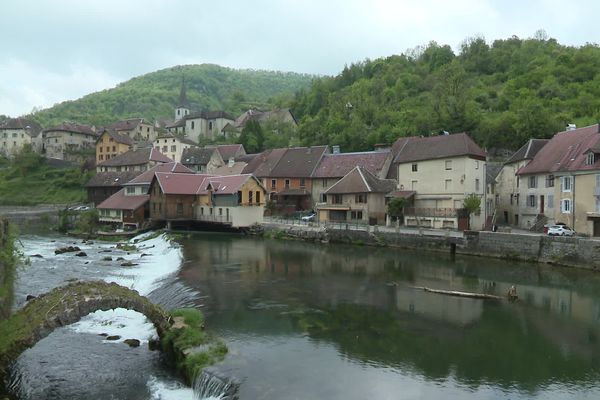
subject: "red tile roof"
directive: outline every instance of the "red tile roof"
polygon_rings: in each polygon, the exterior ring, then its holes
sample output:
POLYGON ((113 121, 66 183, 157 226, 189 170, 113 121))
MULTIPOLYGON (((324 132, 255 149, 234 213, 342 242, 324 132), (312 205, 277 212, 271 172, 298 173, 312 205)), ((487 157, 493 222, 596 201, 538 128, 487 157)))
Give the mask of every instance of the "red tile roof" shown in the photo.
POLYGON ((283 156, 287 150, 286 148, 278 148, 276 149, 272 149, 266 150, 255 157, 249 161, 248 160, 248 165, 244 168, 243 173, 251 173, 255 176, 261 178, 270 176, 272 170, 283 156))
POLYGON ((146 171, 141 174, 127 183, 126 185, 135 185, 150 184, 156 172, 184 173, 192 174, 195 172, 181 164, 177 162, 166 163, 158 164, 146 171))
POLYGON ((243 155, 246 154, 245 150, 242 144, 233 144, 229 145, 220 145, 216 146, 221 156, 225 162, 230 158, 234 158, 239 155, 243 155))
POLYGON ((465 133, 457 133, 457 134, 433 136, 429 137, 413 137, 401 138, 397 140, 398 145, 394 144, 398 151, 394 161, 395 164, 419 161, 453 157, 466 156, 482 160, 486 160, 486 152, 480 147, 465 133))
POLYGON ((125 196, 125 189, 121 189, 121 190, 111 196, 96 207, 99 209, 128 210, 136 210, 144 205, 149 200, 150 196, 149 195, 145 195, 125 196))
POLYGON ((533 159, 516 173, 520 175, 541 173, 568 172, 587 170, 596 170, 600 169, 600 156, 593 165, 586 165, 586 153, 590 150, 600 145, 600 128, 598 124, 586 127, 557 133, 544 147, 540 149, 533 159))
POLYGON ((388 149, 387 151, 379 151, 352 153, 329 154, 325 154, 314 173, 312 177, 319 178, 339 178, 345 175, 358 165, 368 170, 375 175, 379 175, 382 170, 386 165, 386 161, 391 154, 388 149))
POLYGON ((185 174, 177 173, 155 172, 155 178, 160 186, 161 190, 164 194, 171 194, 194 195, 198 192, 206 178, 211 177, 211 175, 201 174, 185 174))
POLYGON ((326 190, 324 193, 331 194, 371 193, 388 193, 396 189, 396 181, 389 179, 379 179, 363 167, 357 166, 336 183, 326 190))

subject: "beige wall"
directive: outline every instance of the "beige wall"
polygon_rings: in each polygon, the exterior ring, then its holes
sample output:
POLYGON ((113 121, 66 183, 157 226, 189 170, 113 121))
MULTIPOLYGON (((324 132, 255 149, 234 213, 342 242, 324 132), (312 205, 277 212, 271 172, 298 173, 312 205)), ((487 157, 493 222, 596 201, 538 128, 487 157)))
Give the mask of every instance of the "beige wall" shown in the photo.
POLYGON ((385 224, 386 220, 386 207, 384 193, 363 193, 359 194, 343 194, 341 204, 333 204, 333 195, 327 195, 327 203, 321 203, 317 205, 319 218, 319 221, 331 221, 329 212, 342 209, 346 210, 346 221, 364 223, 368 223, 371 218, 377 219, 377 224, 385 224), (362 213, 362 218, 356 219, 352 218, 352 211, 362 213), (365 203, 356 202, 358 195, 364 196, 365 203))
POLYGON ((600 197, 595 194, 600 193, 600 189, 598 185, 600 182, 600 171, 591 171, 593 172, 580 173, 571 175, 562 175, 555 178, 555 199, 556 204, 554 217, 556 221, 565 223, 575 230, 578 234, 594 235, 594 220, 600 219, 600 197), (570 191, 564 188, 564 181, 562 185, 561 183, 566 176, 570 176, 571 180, 571 187, 570 191), (566 212, 561 205, 566 198, 571 202, 570 212, 566 212))
POLYGON ((97 137, 94 135, 90 135, 77 132, 57 131, 46 131, 43 140, 46 153, 46 157, 50 158, 65 159, 69 159, 68 150, 83 150, 89 148, 94 148, 97 137))
POLYGON ((133 140, 153 141, 157 138, 157 133, 153 124, 146 123, 140 123, 136 125, 133 129, 129 130, 121 130, 117 132, 128 136, 133 140))
MULTIPOLYGON (((463 207, 464 198, 472 193, 481 197, 481 212, 479 216, 473 215, 471 219, 471 229, 479 230, 484 227, 486 211, 486 187, 485 183, 486 173, 486 161, 465 157, 455 157, 450 158, 403 163, 398 165, 398 174, 399 190, 416 190, 415 201, 415 208, 428 209, 458 209, 463 207), (413 171, 413 164, 416 164, 416 171, 413 171)), ((456 217, 448 220, 456 221, 456 217)), ((447 221, 445 227, 450 227, 447 221)), ((457 227, 455 222, 453 228, 457 227)), ((411 222, 409 218, 407 224, 411 222)))
POLYGON ((181 162, 182 154, 184 149, 192 147, 192 145, 187 143, 183 143, 179 138, 175 137, 166 137, 154 140, 153 145, 156 150, 175 161, 181 162))
POLYGON ((111 158, 129 151, 130 147, 129 145, 115 142, 113 138, 107 133, 103 133, 100 137, 96 143, 96 163, 98 164, 111 158))
POLYGON ((9 157, 19 152, 25 144, 31 144, 34 152, 41 152, 41 144, 39 141, 42 135, 38 133, 38 137, 33 138, 22 129, 0 129, 0 154, 9 157))
POLYGON ((186 136, 197 143, 202 138, 211 140, 219 137, 224 126, 228 123, 234 124, 233 120, 223 118, 209 119, 205 119, 198 117, 200 118, 187 119, 185 129, 186 136))

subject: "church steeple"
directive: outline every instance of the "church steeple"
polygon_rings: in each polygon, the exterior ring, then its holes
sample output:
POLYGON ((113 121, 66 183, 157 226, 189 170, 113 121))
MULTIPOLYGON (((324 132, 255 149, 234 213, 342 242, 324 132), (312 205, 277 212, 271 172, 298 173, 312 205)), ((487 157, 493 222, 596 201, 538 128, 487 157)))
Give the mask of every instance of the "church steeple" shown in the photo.
POLYGON ((175 110, 175 122, 183 118, 190 113, 190 104, 187 98, 186 91, 185 78, 182 74, 182 78, 181 85, 179 99, 177 107, 175 110))

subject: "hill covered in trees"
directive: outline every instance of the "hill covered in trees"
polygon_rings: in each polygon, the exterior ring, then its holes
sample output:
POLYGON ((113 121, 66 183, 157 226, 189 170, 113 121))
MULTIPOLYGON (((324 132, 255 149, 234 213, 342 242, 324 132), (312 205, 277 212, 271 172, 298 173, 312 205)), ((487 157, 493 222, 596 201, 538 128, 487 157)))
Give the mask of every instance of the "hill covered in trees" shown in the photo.
POLYGON ((390 143, 400 136, 437 134, 441 131, 458 132, 467 131, 479 144, 489 147, 518 148, 530 137, 544 138, 564 129, 566 123, 574 123, 580 126, 596 123, 600 118, 600 48, 594 44, 577 47, 563 46, 540 30, 533 39, 521 39, 514 37, 489 44, 481 37, 464 40, 457 55, 449 45, 439 45, 433 42, 404 54, 373 60, 368 60, 348 66, 337 76, 316 79, 311 87, 296 96, 293 106, 294 113, 300 122, 299 139, 302 144, 340 144, 344 151, 371 149, 375 143, 390 143))
POLYGON ((152 120, 163 118, 173 118, 173 110, 177 104, 182 78, 185 77, 187 96, 195 110, 213 110, 222 109, 236 116, 250 108, 270 109, 274 107, 289 104, 295 92, 308 87, 314 77, 304 74, 264 71, 231 69, 210 64, 178 66, 143 75, 122 83, 113 88, 90 94, 78 100, 64 102, 47 109, 36 112, 30 116, 46 128, 68 120, 83 123, 100 125, 131 117, 142 117, 152 120))

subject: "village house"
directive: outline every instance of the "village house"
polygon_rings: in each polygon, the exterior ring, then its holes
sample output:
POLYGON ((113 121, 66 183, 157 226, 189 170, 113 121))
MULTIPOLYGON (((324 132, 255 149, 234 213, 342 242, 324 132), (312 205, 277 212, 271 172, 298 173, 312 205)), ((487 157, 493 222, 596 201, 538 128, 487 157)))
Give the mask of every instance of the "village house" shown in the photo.
POLYGON ((55 127, 46 129, 42 132, 44 154, 48 158, 52 158, 77 162, 84 161, 87 157, 87 151, 95 152, 95 146, 98 136, 94 127, 82 124, 66 122, 55 127))
POLYGON ((150 217, 153 221, 170 223, 180 221, 192 221, 219 224, 236 228, 245 227, 262 222, 264 210, 266 191, 257 179, 251 175, 216 176, 201 174, 156 173, 150 188, 150 217))
POLYGON ((548 139, 530 139, 508 159, 504 163, 496 178, 497 208, 497 224, 508 224, 524 228, 529 228, 535 225, 538 216, 548 214, 553 220, 554 198, 554 174, 544 173, 530 175, 531 179, 517 175, 517 172, 527 165, 548 142, 548 139))
POLYGON ((140 174, 140 171, 122 171, 118 172, 114 171, 114 172, 97 172, 85 185, 87 193, 87 201, 97 206, 114 194, 123 188, 123 184, 128 182, 140 174))
POLYGON ((258 172, 260 175, 254 175, 262 179, 263 184, 270 193, 270 199, 274 201, 275 207, 277 212, 287 214, 297 211, 313 209, 313 205, 311 192, 312 184, 312 177, 315 171, 324 155, 328 150, 328 146, 315 146, 311 147, 299 147, 283 149, 283 154, 269 171, 258 172), (266 176, 260 176, 265 172, 266 176))
POLYGON ((163 134, 158 137, 153 143, 154 149, 161 152, 161 153, 175 161, 181 162, 184 150, 198 146, 197 143, 191 140, 184 137, 171 134, 163 134))
MULTIPOLYGON (((105 223, 109 223, 120 229, 138 229, 143 225, 144 221, 149 219, 149 188, 155 173, 160 172, 191 174, 194 172, 178 163, 172 162, 170 163, 158 164, 147 171, 140 174, 136 177, 122 184, 122 188, 96 206, 99 212, 99 221, 105 223)), ((116 173, 107 172, 102 174, 114 174, 116 173)))
POLYGON ((233 126, 240 132, 250 120, 255 120, 262 126, 270 126, 275 127, 279 124, 286 124, 290 126, 294 129, 297 128, 298 124, 296 119, 289 108, 281 108, 268 111, 259 111, 261 110, 250 109, 243 113, 234 121, 233 126))
MULTIPOLYGON (((570 125, 566 131, 555 134, 527 165, 521 168, 517 173, 522 183, 529 180, 531 176, 552 176, 553 186, 553 211, 548 207, 544 210, 548 217, 548 223, 565 223, 579 233, 592 236, 600 236, 600 123, 590 126, 578 129, 570 125)), ((542 201, 538 196, 537 205, 542 201)))
POLYGON ((414 207, 405 208, 404 216, 406 225, 440 228, 467 229, 483 229, 485 224, 485 209, 486 153, 466 133, 425 137, 406 137, 398 139, 394 146, 398 150, 392 168, 397 168, 398 191, 414 192, 414 207), (468 218, 462 211, 465 198, 471 194, 481 198, 481 210, 468 218))
POLYGON ((119 134, 112 130, 104 129, 101 133, 96 141, 96 163, 97 165, 105 161, 127 152, 133 148, 133 140, 126 135, 119 134))
POLYGON ((96 166, 97 172, 110 172, 133 171, 143 172, 153 167, 159 163, 169 163, 175 161, 153 148, 143 148, 136 150, 131 150, 102 162, 96 166))
POLYGON ((389 179, 380 179, 364 167, 356 166, 342 178, 331 186, 323 193, 327 202, 317 204, 318 220, 324 222, 330 221, 339 222, 349 222, 375 225, 387 223, 386 195, 396 189, 396 181, 389 179))
POLYGON ((131 118, 113 123, 108 126, 108 129, 114 131, 119 134, 127 136, 133 141, 150 142, 154 141, 157 135, 154 124, 142 118, 131 118))
POLYGON ((208 147, 202 148, 193 146, 185 149, 184 148, 181 159, 181 163, 187 167, 197 172, 211 174, 218 168, 225 164, 220 152, 214 147, 208 147))
MULTIPOLYGON (((215 146, 221 155, 221 156, 225 163, 231 159, 237 160, 241 157, 245 156, 246 152, 244 146, 241 144, 229 144, 227 145, 217 145, 215 146)), ((214 147, 212 146, 206 146, 209 147, 214 147)))
POLYGON ((6 157, 11 157, 23 149, 24 145, 31 145, 32 150, 38 153, 42 153, 42 135, 40 134, 42 130, 41 126, 34 121, 22 118, 11 118, 0 125, 0 154, 6 157))
POLYGON ((311 181, 312 202, 315 204, 326 201, 324 193, 331 186, 337 182, 356 167, 359 166, 367 170, 380 179, 387 176, 393 157, 389 149, 365 152, 343 153, 339 153, 339 146, 332 146, 333 154, 324 154, 318 166, 314 172, 311 181))

